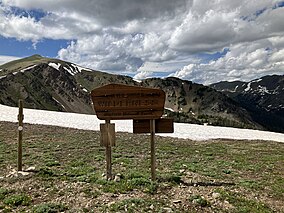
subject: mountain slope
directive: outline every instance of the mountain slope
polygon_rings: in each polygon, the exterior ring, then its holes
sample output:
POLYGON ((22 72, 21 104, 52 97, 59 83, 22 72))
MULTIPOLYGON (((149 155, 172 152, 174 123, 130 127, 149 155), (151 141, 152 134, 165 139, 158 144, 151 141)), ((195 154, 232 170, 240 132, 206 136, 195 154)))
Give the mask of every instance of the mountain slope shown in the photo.
POLYGON ((83 68, 74 64, 56 59, 49 59, 37 55, 14 61, 0 66, 0 103, 11 106, 16 106, 19 98, 25 99, 25 107, 30 108, 44 109, 60 111, 75 112, 93 114, 90 92, 95 88, 111 83, 116 83, 148 87, 159 88, 163 89, 166 93, 166 99, 165 106, 167 109, 165 113, 166 115, 174 117, 176 122, 207 123, 218 125, 252 128, 262 128, 260 125, 254 122, 248 112, 227 96, 209 87, 175 78, 169 78, 163 79, 155 78, 147 79, 139 83, 127 76, 115 75, 83 68))
POLYGON ((73 77, 66 70, 61 67, 57 69, 51 66, 54 62, 37 63, 37 60, 34 65, 32 60, 28 63, 24 63, 26 67, 18 66, 17 64, 13 64, 12 69, 5 69, 4 72, 6 75, 0 79, 0 86, 1 92, 0 103, 13 106, 17 105, 18 99, 22 97, 25 101, 25 107, 32 108, 45 109, 61 111, 83 112, 88 113, 92 112, 91 102, 90 102, 88 93, 81 89, 73 77))
POLYGON ((255 121, 259 123, 267 129, 274 131, 284 132, 284 75, 272 75, 270 76, 265 76, 259 79, 254 80, 249 82, 222 82, 215 84, 211 85, 211 87, 217 90, 221 91, 233 99, 237 102, 244 108, 248 110, 255 121))
POLYGON ((166 92, 166 98, 165 107, 169 109, 168 114, 178 118, 177 121, 185 122, 198 123, 202 124, 207 123, 214 125, 227 126, 244 127, 249 128, 256 127, 260 128, 260 126, 256 125, 245 110, 238 106, 238 104, 223 94, 209 87, 189 81, 183 80, 176 78, 170 77, 165 79, 153 78, 142 81, 142 86, 160 88, 166 92))
POLYGON ((110 82, 126 83, 129 78, 125 77, 117 79, 116 76, 109 74, 90 70, 71 63, 55 59, 49 59, 37 55, 11 62, 0 66, 0 88, 1 92, 0 99, 0 103, 11 106, 17 106, 19 97, 25 100, 25 107, 29 108, 44 109, 52 110, 93 114, 94 112, 90 98, 89 92, 94 88, 110 82))

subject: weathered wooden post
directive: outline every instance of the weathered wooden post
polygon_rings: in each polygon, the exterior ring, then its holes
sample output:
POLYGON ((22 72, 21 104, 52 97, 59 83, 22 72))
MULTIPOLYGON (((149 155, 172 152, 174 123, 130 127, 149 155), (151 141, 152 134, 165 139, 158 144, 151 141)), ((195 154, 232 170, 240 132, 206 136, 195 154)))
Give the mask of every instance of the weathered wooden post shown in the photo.
POLYGON ((156 179, 156 164, 155 147, 155 119, 151 119, 150 122, 150 126, 151 142, 151 173, 152 181, 155 181, 156 179))
POLYGON ((112 178, 112 168, 111 155, 112 151, 111 149, 110 132, 109 130, 110 120, 106 120, 105 122, 107 130, 107 138, 105 146, 106 148, 106 155, 107 171, 107 180, 111 180, 112 178))
POLYGON ((21 98, 19 101, 19 106, 18 123, 18 171, 22 171, 22 141, 23 125, 23 121, 24 117, 23 112, 23 101, 21 98))
POLYGON ((101 146, 104 146, 106 150, 105 149, 106 157, 106 172, 107 180, 111 180, 113 178, 112 175, 112 163, 111 156, 112 152, 111 147, 114 146, 115 146, 115 124, 111 124, 110 121, 111 120, 105 120, 105 124, 100 124, 100 128, 101 136, 100 142, 101 146))
POLYGON ((133 133, 136 134, 146 133, 150 133, 151 151, 151 176, 153 181, 157 180, 156 179, 156 163, 155 142, 155 134, 158 133, 172 133, 174 132, 173 119, 169 118, 162 118, 158 119, 152 119, 148 120, 136 119, 133 120, 133 133))

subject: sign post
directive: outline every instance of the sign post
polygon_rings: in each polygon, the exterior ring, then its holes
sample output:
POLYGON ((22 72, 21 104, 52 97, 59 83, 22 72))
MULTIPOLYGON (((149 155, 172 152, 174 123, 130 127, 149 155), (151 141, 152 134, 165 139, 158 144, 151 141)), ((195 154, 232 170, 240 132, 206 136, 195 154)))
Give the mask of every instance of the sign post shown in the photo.
POLYGON ((111 180, 112 178, 112 173, 111 156, 111 141, 109 136, 110 132, 108 126, 109 128, 110 122, 110 120, 106 120, 105 122, 107 127, 107 134, 108 136, 105 144, 106 150, 106 155, 107 171, 107 180, 111 180))
POLYGON ((152 119, 150 121, 150 131, 151 137, 150 135, 151 139, 151 173, 152 181, 155 181, 156 179, 156 165, 155 148, 155 121, 156 120, 152 119))
POLYGON ((23 112, 23 100, 20 99, 19 102, 19 106, 18 123, 18 171, 22 171, 22 141, 23 125, 23 121, 24 117, 23 112))
POLYGON ((160 119, 164 111, 165 93, 162 89, 157 89, 123 85, 119 84, 110 84, 93 90, 91 93, 94 109, 98 118, 102 120, 106 120, 105 124, 101 125, 101 142, 106 148, 107 176, 108 180, 112 179, 111 168, 111 146, 115 144, 114 135, 114 123, 112 130, 110 120, 129 119, 133 119, 135 126, 133 132, 142 133, 150 133, 151 141, 151 177, 154 182, 156 179, 156 168, 155 145, 156 122, 158 125, 158 132, 161 133, 173 132, 173 120, 167 120, 160 119))
POLYGON ((105 146, 106 150, 105 153, 106 151, 106 174, 107 180, 111 180, 112 178, 112 174, 111 155, 111 147, 114 146, 115 146, 115 125, 110 123, 110 120, 105 120, 105 124, 100 124, 101 137, 101 141, 100 142, 101 146, 105 146))

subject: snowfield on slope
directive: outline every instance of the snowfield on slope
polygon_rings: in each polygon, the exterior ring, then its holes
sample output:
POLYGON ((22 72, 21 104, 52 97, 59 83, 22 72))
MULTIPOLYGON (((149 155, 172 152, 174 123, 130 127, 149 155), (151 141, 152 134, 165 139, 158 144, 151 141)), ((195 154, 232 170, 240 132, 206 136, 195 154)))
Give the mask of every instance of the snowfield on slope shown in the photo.
MULTIPOLYGON (((265 131, 242 129, 225 127, 207 126, 198 125, 192 124, 174 123, 174 133, 166 134, 159 134, 157 135, 165 136, 196 140, 223 139, 236 139, 259 140, 267 140, 280 142, 284 142, 284 134, 265 131)), ((24 108, 24 123, 35 124, 52 125, 57 126, 74 128, 88 130, 92 130, 99 131, 99 127, 100 123, 104 123, 104 121, 98 119, 96 115, 92 115, 73 113, 60 112, 41 110, 28 109, 24 108)), ((18 108, 16 107, 11 107, 3 105, 0 105, 0 121, 17 122, 18 108)), ((132 133, 133 129, 132 120, 117 120, 111 122, 116 124, 115 128, 117 132, 127 132, 132 133)))

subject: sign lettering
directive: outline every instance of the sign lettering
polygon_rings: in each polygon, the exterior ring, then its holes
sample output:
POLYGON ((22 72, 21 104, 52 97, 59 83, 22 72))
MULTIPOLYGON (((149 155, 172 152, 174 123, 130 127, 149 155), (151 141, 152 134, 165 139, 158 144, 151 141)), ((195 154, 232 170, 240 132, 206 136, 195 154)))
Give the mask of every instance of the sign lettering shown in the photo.
POLYGON ((157 89, 147 88, 134 86, 130 86, 117 84, 110 84, 93 90, 91 94, 94 107, 94 109, 99 119, 109 120, 120 119, 156 119, 161 117, 164 109, 165 95, 164 91, 157 89))

